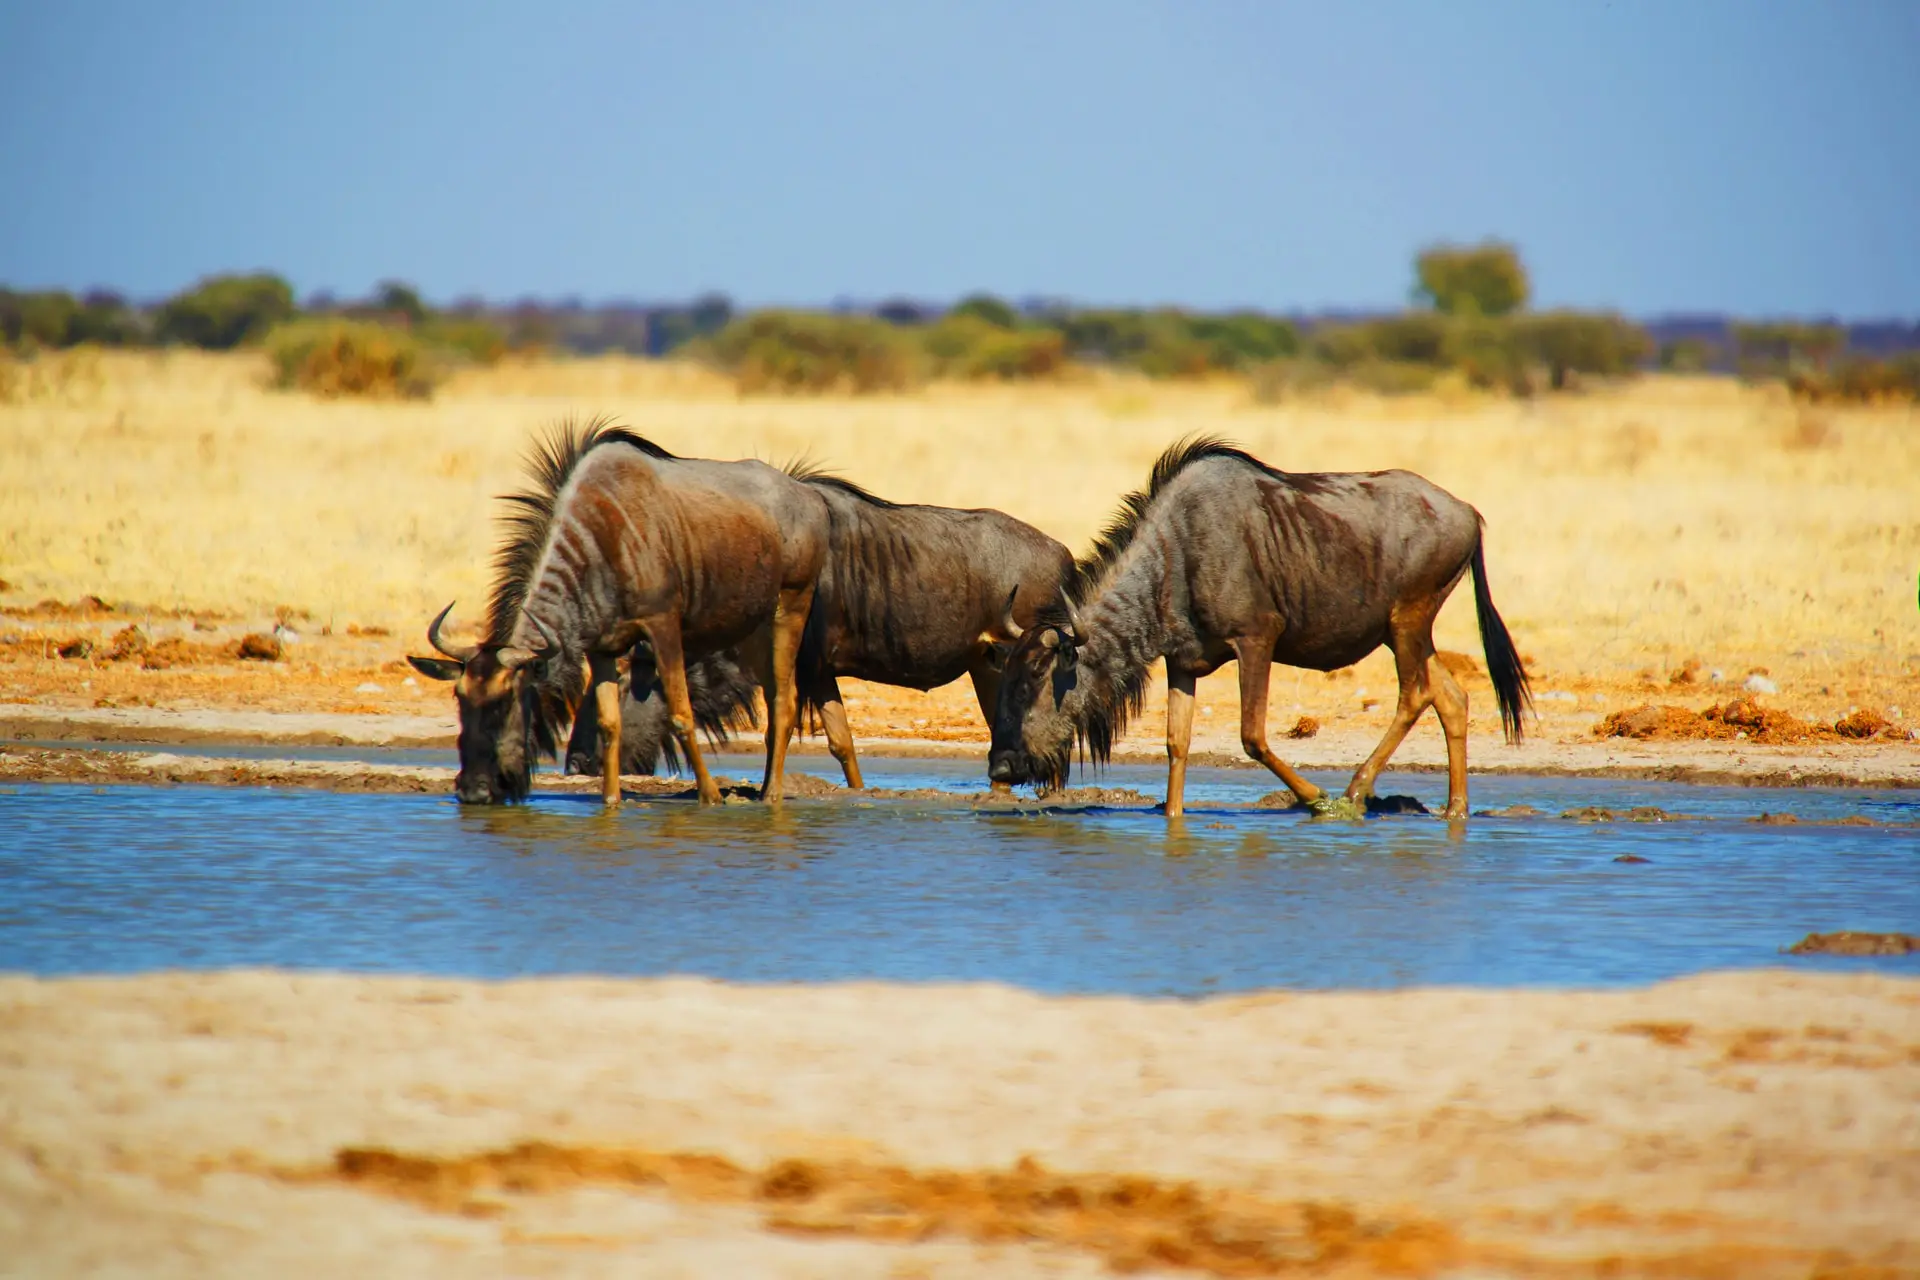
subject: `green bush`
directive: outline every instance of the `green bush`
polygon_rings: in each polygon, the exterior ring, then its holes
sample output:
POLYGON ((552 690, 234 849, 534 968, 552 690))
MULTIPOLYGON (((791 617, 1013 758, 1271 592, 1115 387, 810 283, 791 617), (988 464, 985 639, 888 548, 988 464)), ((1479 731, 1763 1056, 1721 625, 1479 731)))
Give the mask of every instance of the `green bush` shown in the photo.
POLYGON ((973 317, 998 328, 1010 330, 1020 328, 1020 318, 1017 312, 1006 302, 987 294, 974 294, 962 300, 946 314, 949 319, 973 317))
POLYGON ((1842 360, 1831 372, 1803 368, 1788 375, 1787 384, 1795 398, 1816 403, 1899 403, 1920 400, 1920 352, 1906 352, 1888 359, 1856 358, 1842 360))
POLYGON ((787 311, 760 311, 730 324, 707 342, 708 358, 733 376, 741 392, 820 393, 843 388, 859 393, 904 389, 916 384, 921 377, 920 362, 911 338, 893 326, 868 317, 787 311))
POLYGON ((279 276, 264 273, 210 277, 162 305, 155 321, 155 337, 163 344, 181 344, 224 351, 263 337, 275 325, 290 319, 295 311, 291 286, 279 276))
POLYGON ((359 397, 423 400, 429 396, 440 372, 430 352, 414 333, 373 322, 341 318, 319 318, 293 321, 277 326, 268 334, 264 345, 274 370, 274 384, 280 388, 304 391, 322 398, 359 397))
POLYGON ((508 351, 507 336, 499 327, 485 320, 442 315, 429 317, 421 325, 418 331, 423 341, 469 362, 484 366, 495 365, 508 351))
POLYGON ((977 312, 962 312, 958 308, 918 334, 928 371, 935 376, 967 379, 1036 380, 1056 376, 1067 364, 1064 335, 1052 329, 1010 329, 994 323, 977 312))

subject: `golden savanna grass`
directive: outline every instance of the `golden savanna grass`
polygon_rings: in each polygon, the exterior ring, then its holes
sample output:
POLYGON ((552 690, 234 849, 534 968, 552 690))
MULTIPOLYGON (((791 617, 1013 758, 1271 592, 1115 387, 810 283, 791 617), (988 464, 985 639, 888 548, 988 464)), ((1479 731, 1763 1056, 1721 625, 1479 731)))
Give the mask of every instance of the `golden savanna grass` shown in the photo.
MULTIPOLYGON (((1221 433, 1287 470, 1413 469, 1482 511, 1494 595, 1543 689, 1668 684, 1690 658, 1733 683, 1762 666, 1809 712, 1831 717, 1854 703, 1895 703, 1920 674, 1920 414, 1909 408, 1804 410, 1776 392, 1721 380, 1660 378, 1590 394, 1518 401, 1461 392, 1390 400, 1340 389, 1278 404, 1259 404, 1242 381, 1168 385, 1103 374, 1047 386, 937 386, 911 395, 804 399, 741 397, 725 381, 692 366, 618 358, 508 364, 459 374, 429 403, 323 401, 270 389, 259 356, 184 353, 95 355, 84 379, 48 380, 0 405, 0 603, 94 595, 149 606, 260 612, 291 605, 323 624, 385 624, 405 642, 450 598, 470 620, 484 600, 498 495, 520 483, 519 459, 534 432, 561 415, 610 414, 679 453, 786 461, 804 453, 895 500, 1003 508, 1081 549, 1167 444, 1187 432, 1221 433)), ((1459 590, 1440 620, 1440 645, 1479 656, 1469 589, 1459 590)), ((1379 694, 1390 698, 1389 668, 1380 656, 1379 694)))

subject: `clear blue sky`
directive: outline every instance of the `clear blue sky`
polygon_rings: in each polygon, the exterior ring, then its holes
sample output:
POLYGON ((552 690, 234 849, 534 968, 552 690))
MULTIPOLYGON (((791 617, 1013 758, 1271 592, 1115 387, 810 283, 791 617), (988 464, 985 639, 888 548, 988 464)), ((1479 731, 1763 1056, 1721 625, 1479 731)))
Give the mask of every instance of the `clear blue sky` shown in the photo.
POLYGON ((1350 3, 979 2, 507 3, 0 0, 0 281, 18 287, 106 285, 151 298, 214 271, 269 267, 300 290, 361 294, 382 277, 406 278, 440 302, 459 295, 669 299, 718 288, 749 304, 907 295, 939 301, 975 289, 1107 303, 1296 308, 1393 306, 1406 300, 1412 253, 1426 241, 1502 235, 1521 245, 1541 304, 1863 317, 1920 316, 1920 0, 1356 0, 1350 3))

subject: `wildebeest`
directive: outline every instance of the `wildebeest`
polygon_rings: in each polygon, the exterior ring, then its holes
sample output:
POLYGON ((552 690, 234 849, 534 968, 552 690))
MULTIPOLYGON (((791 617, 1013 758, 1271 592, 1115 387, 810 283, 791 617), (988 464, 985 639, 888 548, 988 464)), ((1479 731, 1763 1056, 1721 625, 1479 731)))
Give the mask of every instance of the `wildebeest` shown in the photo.
POLYGON ((621 720, 616 660, 645 640, 665 692, 673 736, 693 767, 702 804, 721 798, 697 745, 684 661, 737 645, 754 669, 770 709, 762 799, 779 804, 785 756, 798 705, 794 670, 817 579, 826 557, 829 529, 825 503, 814 490, 764 462, 681 459, 638 435, 597 419, 583 427, 564 422, 537 446, 529 461, 535 487, 509 497, 508 534, 498 555, 486 642, 457 650, 440 637, 449 606, 429 626, 428 639, 447 659, 409 658, 424 675, 455 681, 461 723, 456 793, 466 803, 524 799, 536 757, 554 754, 558 731, 591 691, 597 725, 605 743, 602 795, 607 805, 618 804, 621 720))
POLYGON ((1103 763, 1140 703, 1149 665, 1164 658, 1168 688, 1168 815, 1181 814, 1196 679, 1237 660, 1243 748, 1310 806, 1325 807, 1326 796, 1270 750, 1265 723, 1271 663, 1328 671, 1351 665, 1384 643, 1395 655, 1399 701, 1386 735, 1349 782, 1345 795, 1358 803, 1371 796, 1375 779, 1420 713, 1435 705, 1445 733, 1449 765, 1448 818, 1465 817, 1467 697, 1435 655, 1431 625, 1453 588, 1471 568, 1484 651, 1506 735, 1517 743, 1530 696, 1526 672, 1488 592, 1478 511, 1408 471, 1295 475, 1272 468, 1223 440, 1200 438, 1176 443, 1157 459, 1147 489, 1131 494, 1077 571, 1073 592, 1019 638, 1007 660, 994 721, 989 774, 995 781, 1064 784, 1076 735, 1094 760, 1103 763))
MULTIPOLYGON (((664 756, 668 768, 677 773, 682 767, 664 687, 644 640, 637 648, 641 660, 621 672, 618 680, 622 720, 620 773, 653 775, 664 756), (637 691, 632 684, 635 667, 640 681, 637 691)), ((757 728, 757 684, 737 649, 729 649, 686 662, 689 697, 697 729, 718 749, 733 731, 757 728)), ((576 717, 566 750, 564 772, 570 774, 600 774, 602 770, 597 715, 583 712, 576 717)))
MULTIPOLYGON (((992 509, 961 509, 889 502, 844 479, 804 463, 788 469, 822 496, 828 506, 831 528, 829 555, 820 577, 799 660, 799 693, 803 709, 817 714, 849 787, 864 785, 837 678, 846 677, 925 691, 969 675, 984 719, 992 723, 1003 648, 1070 581, 1074 560, 1065 545, 1013 517, 992 509)), ((627 732, 659 736, 658 716, 648 722, 644 703, 628 703, 627 732)), ((578 726, 569 754, 579 747, 583 763, 597 758, 593 723, 578 726)), ((714 680, 711 695, 719 703, 728 696, 724 680, 714 680)))

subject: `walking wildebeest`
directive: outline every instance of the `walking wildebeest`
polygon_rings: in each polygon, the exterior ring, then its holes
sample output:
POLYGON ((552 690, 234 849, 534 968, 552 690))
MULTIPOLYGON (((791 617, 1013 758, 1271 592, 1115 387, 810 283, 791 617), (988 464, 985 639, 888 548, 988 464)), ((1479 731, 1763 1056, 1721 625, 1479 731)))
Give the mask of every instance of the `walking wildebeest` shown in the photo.
POLYGON ((758 461, 722 462, 679 458, 639 436, 597 418, 583 427, 563 422, 528 459, 535 487, 509 497, 508 535, 497 557, 487 642, 455 650, 439 634, 450 605, 429 625, 428 640, 447 659, 409 658, 424 675, 455 681, 461 724, 456 792, 465 803, 525 799, 535 758, 555 751, 558 727, 574 714, 589 684, 599 729, 608 744, 602 771, 604 802, 618 804, 621 726, 617 658, 645 640, 664 688, 674 737, 693 767, 702 804, 721 799, 699 750, 684 661, 737 645, 753 666, 770 710, 762 799, 779 805, 787 745, 797 713, 795 662, 830 535, 825 503, 813 489, 758 461))
POLYGON ((1265 724, 1270 666, 1275 662, 1325 671, 1350 666, 1384 643, 1394 654, 1399 680, 1399 702, 1387 733, 1347 786, 1346 797, 1360 803, 1417 717, 1433 704, 1445 729, 1449 766, 1448 818, 1465 818, 1467 697, 1434 653, 1432 622, 1455 585, 1471 569, 1485 655, 1507 739, 1520 741, 1522 711, 1531 701, 1526 672, 1488 593, 1479 512, 1420 477, 1404 471, 1291 475, 1215 438, 1179 441, 1158 458, 1146 489, 1127 496, 1116 518, 1079 565, 1075 590, 1018 639, 1006 663, 993 725, 990 778, 1063 786, 1077 734, 1096 763, 1109 760, 1113 743, 1139 708, 1149 665, 1164 658, 1168 685, 1168 816, 1181 814, 1196 680, 1230 661, 1238 662, 1242 747, 1308 804, 1322 809, 1327 798, 1269 749, 1265 724))
MULTIPOLYGON (((1058 595, 1073 575, 1073 559, 1067 547, 1031 526, 996 510, 893 503, 810 465, 788 469, 825 498, 831 521, 830 552, 819 579, 799 661, 799 697, 807 712, 816 712, 849 787, 864 785, 837 678, 846 677, 926 691, 970 675, 984 721, 992 725, 1003 645, 1058 595)), ((598 757, 591 722, 577 727, 570 754, 578 747, 584 760, 598 757)), ((657 735, 661 729, 642 723, 642 706, 629 703, 627 729, 657 735)))

